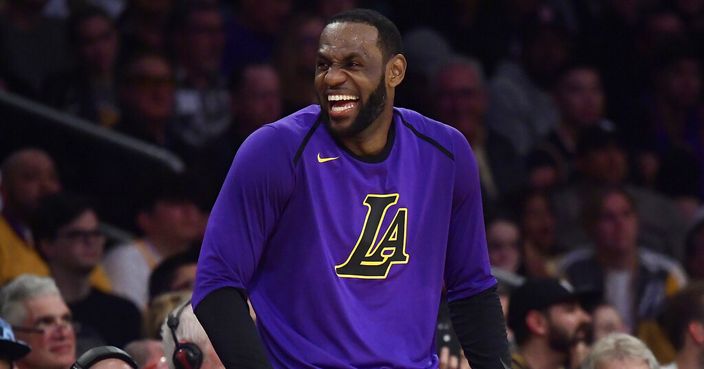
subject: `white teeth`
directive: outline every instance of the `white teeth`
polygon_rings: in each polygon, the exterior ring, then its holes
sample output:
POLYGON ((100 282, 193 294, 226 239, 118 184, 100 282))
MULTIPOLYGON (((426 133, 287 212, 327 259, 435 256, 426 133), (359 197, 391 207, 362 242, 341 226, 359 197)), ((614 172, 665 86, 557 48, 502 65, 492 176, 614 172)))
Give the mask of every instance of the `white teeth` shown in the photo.
POLYGON ((347 103, 341 106, 334 106, 330 109, 334 112, 341 112, 347 110, 348 110, 354 107, 354 103, 347 103))
POLYGON ((351 101, 358 100, 358 98, 357 96, 349 95, 328 95, 328 100, 331 101, 345 101, 349 100, 351 101))

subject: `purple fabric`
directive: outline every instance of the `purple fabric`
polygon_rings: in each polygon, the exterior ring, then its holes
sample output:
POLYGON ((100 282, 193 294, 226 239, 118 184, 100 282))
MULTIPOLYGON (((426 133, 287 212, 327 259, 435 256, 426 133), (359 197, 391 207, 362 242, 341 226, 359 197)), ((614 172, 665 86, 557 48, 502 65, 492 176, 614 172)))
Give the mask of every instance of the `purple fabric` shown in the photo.
POLYGON ((389 156, 377 163, 362 162, 338 146, 322 123, 312 134, 296 163, 294 158, 306 135, 317 119, 321 109, 313 105, 258 130, 247 139, 238 152, 211 214, 200 257, 193 301, 194 307, 210 292, 225 286, 246 289, 257 314, 257 325, 274 368, 437 368, 434 337, 438 306, 443 285, 447 288, 449 300, 470 297, 496 284, 490 272, 485 238, 477 167, 472 153, 464 137, 454 129, 406 109, 396 109, 394 117, 395 138, 389 156), (363 201, 369 195, 398 195, 397 203, 388 207, 375 238, 375 244, 381 242, 387 229, 398 229, 397 240, 405 227, 407 263, 392 263, 385 278, 367 279, 338 275, 336 268, 347 261, 360 237, 369 209, 363 201), (393 228, 394 217, 402 213, 407 208, 407 222, 403 228, 393 228), (447 150, 450 155, 413 132, 403 120, 447 150), (319 162, 318 157, 338 159, 319 162))

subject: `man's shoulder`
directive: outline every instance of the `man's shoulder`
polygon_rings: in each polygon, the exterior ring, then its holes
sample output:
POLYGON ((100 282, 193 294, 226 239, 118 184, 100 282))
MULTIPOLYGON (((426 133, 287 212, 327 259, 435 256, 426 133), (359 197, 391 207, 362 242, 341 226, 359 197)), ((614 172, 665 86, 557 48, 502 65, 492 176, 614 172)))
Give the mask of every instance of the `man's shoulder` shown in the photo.
POLYGON ((449 125, 426 116, 420 113, 410 109, 396 107, 395 110, 401 118, 401 122, 404 127, 408 129, 418 138, 429 142, 434 145, 442 151, 453 154, 455 150, 455 144, 457 140, 466 141, 463 135, 456 129, 449 125))
POLYGON ((320 117, 320 105, 309 105, 274 122, 264 125, 262 128, 268 127, 284 133, 284 139, 288 138, 293 139, 305 136, 309 130, 315 126, 320 117))

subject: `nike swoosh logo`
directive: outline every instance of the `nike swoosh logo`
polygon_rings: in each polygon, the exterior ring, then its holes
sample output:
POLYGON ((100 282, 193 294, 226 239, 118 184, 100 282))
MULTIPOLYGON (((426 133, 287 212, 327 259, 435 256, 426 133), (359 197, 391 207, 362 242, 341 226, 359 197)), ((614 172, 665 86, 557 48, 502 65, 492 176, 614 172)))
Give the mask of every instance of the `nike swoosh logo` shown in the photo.
POLYGON ((339 156, 337 157, 321 157, 320 153, 319 152, 317 156, 317 160, 319 163, 323 163, 335 160, 339 158, 339 156))

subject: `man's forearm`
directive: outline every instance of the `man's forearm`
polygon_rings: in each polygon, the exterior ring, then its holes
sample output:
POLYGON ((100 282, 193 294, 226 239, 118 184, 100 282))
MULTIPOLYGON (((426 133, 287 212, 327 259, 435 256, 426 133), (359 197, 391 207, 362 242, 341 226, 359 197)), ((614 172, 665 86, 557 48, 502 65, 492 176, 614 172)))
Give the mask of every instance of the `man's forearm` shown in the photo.
POLYGON ((248 307, 243 292, 233 288, 223 288, 214 291, 207 295, 195 308, 194 312, 207 334, 216 352, 224 365, 228 369, 271 369, 272 365, 268 361, 263 345, 248 311, 248 307))
POLYGON ((510 362, 505 323, 496 288, 493 287, 474 296, 449 303, 452 323, 459 340, 472 369, 500 369, 509 368, 510 362))

